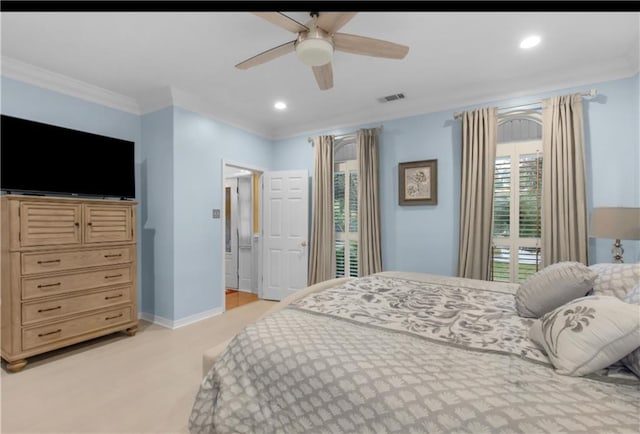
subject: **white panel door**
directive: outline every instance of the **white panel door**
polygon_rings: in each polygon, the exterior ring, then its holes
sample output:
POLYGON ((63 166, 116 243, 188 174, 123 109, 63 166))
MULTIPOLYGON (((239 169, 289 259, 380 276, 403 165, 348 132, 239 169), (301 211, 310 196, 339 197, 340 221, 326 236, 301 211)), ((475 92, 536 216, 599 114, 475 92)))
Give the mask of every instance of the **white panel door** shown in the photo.
POLYGON ((237 204, 237 178, 227 178, 225 181, 225 194, 230 194, 230 212, 225 212, 225 235, 226 239, 225 254, 225 287, 237 289, 238 287, 238 245, 237 222, 238 209, 237 204))
POLYGON ((264 254, 263 277, 263 298, 270 300, 280 300, 292 293, 307 286, 308 242, 308 174, 306 170, 289 171, 265 172, 263 176, 264 200, 263 218, 264 228, 263 248, 264 254))
POLYGON ((253 292, 253 267, 252 242, 253 220, 253 203, 252 186, 253 188, 252 176, 237 177, 238 187, 238 215, 237 213, 238 225, 238 289, 245 292, 253 292))

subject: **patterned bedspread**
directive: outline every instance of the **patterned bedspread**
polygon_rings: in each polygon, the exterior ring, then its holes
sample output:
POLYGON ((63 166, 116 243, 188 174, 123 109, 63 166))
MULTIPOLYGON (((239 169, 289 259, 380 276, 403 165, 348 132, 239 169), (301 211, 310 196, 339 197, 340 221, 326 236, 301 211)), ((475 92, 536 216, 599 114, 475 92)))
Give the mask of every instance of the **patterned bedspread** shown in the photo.
POLYGON ((586 378, 561 376, 555 373, 545 354, 526 337, 530 321, 518 316, 514 307, 514 286, 472 280, 420 274, 382 273, 358 279, 311 295, 245 328, 231 343, 201 384, 189 421, 191 433, 388 433, 462 432, 475 433, 638 432, 640 425, 640 381, 623 367, 604 370, 586 378))

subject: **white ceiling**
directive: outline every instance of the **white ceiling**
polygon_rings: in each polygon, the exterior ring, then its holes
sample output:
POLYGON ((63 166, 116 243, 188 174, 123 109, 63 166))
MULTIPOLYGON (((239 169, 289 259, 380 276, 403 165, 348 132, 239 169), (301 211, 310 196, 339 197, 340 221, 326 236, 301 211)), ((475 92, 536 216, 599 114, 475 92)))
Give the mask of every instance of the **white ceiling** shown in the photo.
MULTIPOLYGON (((333 63, 334 88, 324 91, 319 90, 309 67, 301 64, 293 53, 247 70, 236 69, 234 65, 265 50, 295 39, 295 35, 248 12, 119 12, 71 13, 2 12, 1 17, 2 61, 16 60, 132 98, 144 113, 155 97, 170 88, 174 95, 189 95, 184 104, 226 122, 274 139, 310 132, 390 119, 630 76, 638 71, 640 47, 640 14, 636 12, 522 13, 491 12, 461 13, 427 12, 361 12, 342 28, 341 32, 383 39, 410 46, 406 59, 392 60, 335 52, 333 63), (520 40, 533 33, 542 36, 542 44, 526 52, 518 47, 520 40), (383 104, 377 98, 403 92, 406 99, 383 104), (285 100, 289 108, 281 113, 272 108, 276 100, 285 100)), ((307 13, 286 13, 301 22, 309 20, 307 13)))

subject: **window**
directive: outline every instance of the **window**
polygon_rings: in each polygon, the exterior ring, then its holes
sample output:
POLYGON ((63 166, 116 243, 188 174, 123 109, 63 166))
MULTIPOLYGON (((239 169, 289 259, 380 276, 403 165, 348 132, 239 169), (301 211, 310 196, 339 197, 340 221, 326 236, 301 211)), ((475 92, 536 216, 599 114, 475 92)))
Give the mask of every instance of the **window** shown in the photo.
POLYGON ((542 154, 541 129, 537 123, 531 120, 516 119, 503 123, 509 128, 503 128, 502 135, 499 129, 494 178, 494 197, 491 270, 491 280, 509 282, 521 282, 538 270, 541 264, 540 247, 541 230, 542 154))
POLYGON ((358 170, 355 158, 355 139, 343 141, 336 141, 334 152, 334 214, 336 261, 336 277, 342 277, 347 276, 358 277, 358 170))

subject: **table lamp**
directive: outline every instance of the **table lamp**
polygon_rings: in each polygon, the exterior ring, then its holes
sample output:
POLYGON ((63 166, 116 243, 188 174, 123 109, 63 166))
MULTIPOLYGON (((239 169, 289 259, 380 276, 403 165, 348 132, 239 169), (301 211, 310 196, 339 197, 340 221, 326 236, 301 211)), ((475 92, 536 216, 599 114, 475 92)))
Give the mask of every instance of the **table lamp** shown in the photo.
POLYGON ((623 263, 623 251, 621 240, 640 240, 640 208, 626 207, 600 207, 593 210, 590 229, 590 236, 596 238, 607 238, 615 240, 611 251, 613 255, 614 262, 619 263, 623 263))

